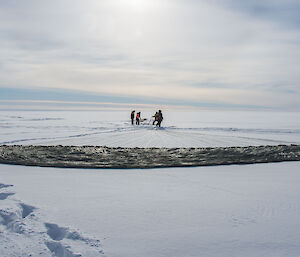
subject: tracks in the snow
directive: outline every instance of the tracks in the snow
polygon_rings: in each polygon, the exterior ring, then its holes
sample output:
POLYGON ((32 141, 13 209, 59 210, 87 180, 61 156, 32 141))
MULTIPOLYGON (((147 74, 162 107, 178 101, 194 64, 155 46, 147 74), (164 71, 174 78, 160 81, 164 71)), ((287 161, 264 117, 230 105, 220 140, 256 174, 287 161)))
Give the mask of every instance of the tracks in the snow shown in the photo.
POLYGON ((59 257, 104 256, 104 254, 100 240, 81 235, 82 234, 77 231, 67 227, 62 227, 56 224, 43 221, 38 208, 24 203, 12 197, 15 193, 10 190, 13 186, 0 183, 0 256, 55 256, 59 257), (80 253, 75 253, 73 248, 80 249, 80 253))

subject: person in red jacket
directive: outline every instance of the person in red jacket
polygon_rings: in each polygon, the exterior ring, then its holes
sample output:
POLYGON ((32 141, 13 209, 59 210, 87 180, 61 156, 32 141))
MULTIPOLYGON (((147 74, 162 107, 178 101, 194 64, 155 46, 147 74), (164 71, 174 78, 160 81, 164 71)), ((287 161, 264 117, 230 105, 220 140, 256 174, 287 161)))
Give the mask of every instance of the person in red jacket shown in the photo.
POLYGON ((140 125, 140 122, 141 112, 138 112, 136 116, 136 125, 140 125))

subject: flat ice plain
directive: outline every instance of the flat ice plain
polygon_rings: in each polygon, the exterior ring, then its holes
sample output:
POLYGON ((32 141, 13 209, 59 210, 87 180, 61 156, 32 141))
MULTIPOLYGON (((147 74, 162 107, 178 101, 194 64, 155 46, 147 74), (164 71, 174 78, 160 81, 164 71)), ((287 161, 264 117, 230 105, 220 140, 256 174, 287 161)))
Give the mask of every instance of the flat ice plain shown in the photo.
MULTIPOLYGON (((0 256, 61 256, 162 257, 249 257, 270 256, 274 257, 299 256, 300 225, 299 221, 300 209, 300 162, 290 162, 288 163, 258 164, 254 165, 183 168, 173 168, 142 170, 102 170, 64 169, 0 165, 0 256)), ((128 121, 128 112, 11 112, 0 111, 0 144, 69 145, 97 145, 135 147, 189 147, 300 144, 300 113, 268 112, 164 112, 164 130, 154 130, 149 124, 133 128, 128 121)), ((150 117, 150 113, 145 113, 146 118, 150 117)))
MULTIPOLYGON (((150 125, 130 126, 130 112, 107 112, 101 111, 97 112, 47 111, 49 112, 34 111, 12 112, 0 111, 0 144, 53 145, 97 145, 115 147, 207 147, 259 145, 300 144, 300 113, 292 112, 263 112, 259 111, 253 112, 228 111, 176 112, 164 112, 163 128, 157 131, 150 125)), ((153 113, 147 112, 142 112, 142 118, 150 118, 153 113)))

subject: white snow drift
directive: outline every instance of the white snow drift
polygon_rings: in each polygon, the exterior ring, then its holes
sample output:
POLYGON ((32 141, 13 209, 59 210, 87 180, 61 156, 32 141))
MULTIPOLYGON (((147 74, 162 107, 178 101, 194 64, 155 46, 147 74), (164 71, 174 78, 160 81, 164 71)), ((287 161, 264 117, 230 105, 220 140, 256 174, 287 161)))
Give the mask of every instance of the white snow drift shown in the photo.
POLYGON ((1 197, 0 253, 1 257, 22 256, 79 256, 95 257, 99 256, 122 257, 183 257, 225 257, 253 257, 270 256, 275 257, 298 256, 300 249, 299 241, 300 235, 299 217, 300 213, 300 162, 231 166, 159 169, 149 170, 96 170, 62 169, 0 165, 0 181, 3 186, 0 190, 7 195, 1 197))

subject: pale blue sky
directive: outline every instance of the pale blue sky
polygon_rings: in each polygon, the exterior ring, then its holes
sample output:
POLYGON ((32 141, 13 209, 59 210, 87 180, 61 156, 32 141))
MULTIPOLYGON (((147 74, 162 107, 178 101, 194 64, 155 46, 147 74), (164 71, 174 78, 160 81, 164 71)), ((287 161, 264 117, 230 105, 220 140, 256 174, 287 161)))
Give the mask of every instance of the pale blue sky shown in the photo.
POLYGON ((293 110, 300 110, 300 17, 300 2, 295 0, 196 0, 69 0, 53 0, 49 1, 31 0, 0 0, 0 100, 28 100, 28 92, 42 100, 49 98, 49 90, 57 92, 57 100, 62 101, 67 94, 80 101, 91 101, 90 95, 98 96, 97 101, 106 101, 140 103, 158 103, 200 106, 231 107, 256 107, 293 110))

